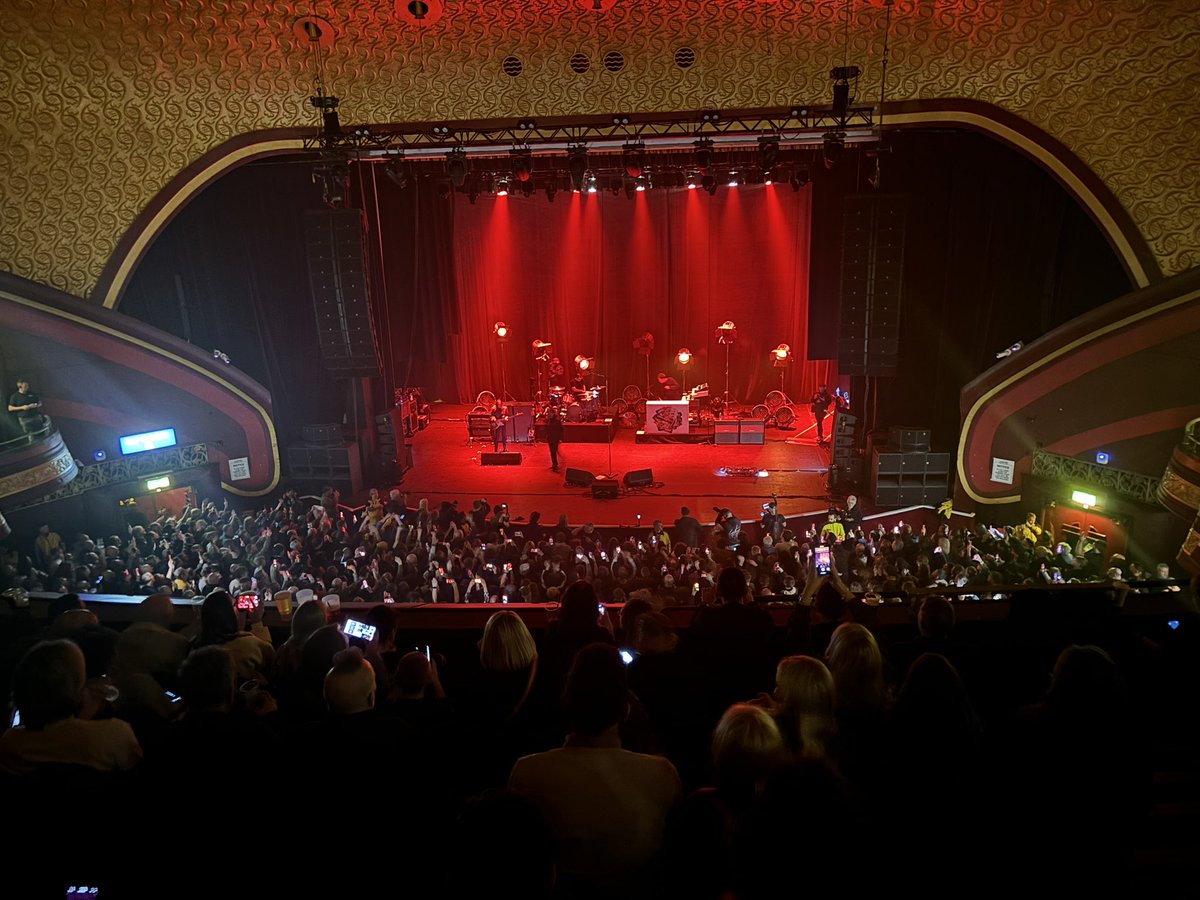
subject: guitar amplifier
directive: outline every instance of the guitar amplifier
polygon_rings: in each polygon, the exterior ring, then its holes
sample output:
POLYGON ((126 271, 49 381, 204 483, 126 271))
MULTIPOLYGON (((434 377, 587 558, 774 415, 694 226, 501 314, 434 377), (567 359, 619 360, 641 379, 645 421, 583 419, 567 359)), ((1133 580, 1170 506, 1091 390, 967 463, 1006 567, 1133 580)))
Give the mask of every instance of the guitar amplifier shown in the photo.
POLYGON ((735 444, 739 443, 739 438, 740 424, 738 420, 719 420, 715 422, 714 433, 714 442, 717 444, 735 444))
POLYGON ((765 421, 761 420, 743 419, 740 423, 740 427, 739 444, 764 444, 765 440, 765 421))
POLYGON ((492 441, 491 418, 487 413, 472 413, 468 415, 468 438, 487 441, 492 441))

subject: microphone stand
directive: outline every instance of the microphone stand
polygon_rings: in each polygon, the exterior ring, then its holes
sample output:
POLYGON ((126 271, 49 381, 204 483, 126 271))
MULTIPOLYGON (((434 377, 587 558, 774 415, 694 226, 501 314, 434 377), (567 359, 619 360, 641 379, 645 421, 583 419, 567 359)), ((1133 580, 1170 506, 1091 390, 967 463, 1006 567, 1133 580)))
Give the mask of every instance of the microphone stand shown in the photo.
MULTIPOLYGON (((613 473, 612 452, 611 426, 609 423, 610 419, 606 418, 604 423, 606 428, 606 442, 608 446, 608 472, 605 477, 611 478, 615 478, 617 473, 613 473)), ((608 397, 610 386, 608 376, 602 373, 594 372, 594 377, 603 379, 606 398, 606 406, 610 406, 611 402, 608 397)))

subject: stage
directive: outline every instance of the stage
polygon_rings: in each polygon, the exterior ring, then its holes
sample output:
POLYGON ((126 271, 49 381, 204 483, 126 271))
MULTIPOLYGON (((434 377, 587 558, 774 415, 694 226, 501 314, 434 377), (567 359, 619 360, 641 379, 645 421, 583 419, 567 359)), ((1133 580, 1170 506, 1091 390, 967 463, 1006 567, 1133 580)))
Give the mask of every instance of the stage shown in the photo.
POLYGON ((618 429, 612 444, 563 443, 559 449, 560 473, 551 472, 548 445, 509 443, 509 450, 522 453, 521 466, 481 466, 480 451, 491 451, 491 444, 468 440, 466 417, 469 406, 434 404, 432 424, 413 438, 413 468, 406 473, 402 486, 412 505, 426 497, 432 506, 456 498, 463 507, 480 498, 509 503, 511 516, 526 519, 536 510, 551 524, 565 512, 572 524, 591 522, 603 526, 634 526, 640 512, 645 527, 657 518, 670 525, 685 504, 701 522, 713 521, 713 506, 730 508, 744 521, 757 521, 763 503, 776 491, 782 513, 790 517, 827 509, 828 447, 818 447, 810 418, 801 417, 791 429, 768 428, 763 445, 669 444, 637 444, 634 429, 618 429), (652 469, 654 485, 646 489, 623 490, 616 500, 594 500, 589 488, 564 485, 567 467, 602 475, 612 472, 620 478, 632 470, 652 469), (720 469, 767 472, 765 477, 742 474, 718 475, 720 469))

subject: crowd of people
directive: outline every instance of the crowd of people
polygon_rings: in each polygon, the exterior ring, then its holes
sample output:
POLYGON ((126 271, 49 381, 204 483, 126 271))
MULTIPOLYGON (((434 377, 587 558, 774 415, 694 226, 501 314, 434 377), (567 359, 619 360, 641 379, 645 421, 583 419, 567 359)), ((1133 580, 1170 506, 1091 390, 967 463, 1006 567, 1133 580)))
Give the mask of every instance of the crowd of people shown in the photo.
POLYGON ((1042 884, 1126 886, 1137 830, 1147 814, 1156 711, 1191 693, 1196 655, 1138 633, 1100 612, 1058 620, 1043 601, 1009 627, 964 638, 956 627, 955 604, 934 594, 922 600, 915 630, 891 633, 856 622, 832 580, 823 580, 805 613, 776 628, 738 566, 718 572, 712 598, 681 631, 655 600, 633 599, 611 613, 588 580, 570 582, 549 627, 535 636, 514 609, 497 609, 480 634, 420 636, 403 633, 396 606, 382 603, 357 614, 373 631, 356 638, 341 613, 313 598, 291 612, 287 633, 273 635, 223 587, 210 590, 186 628, 166 594, 147 595, 134 622, 118 632, 103 626, 78 595, 64 595, 18 635, 9 616, 3 649, 17 721, 0 736, 0 784, 22 820, 15 844, 46 862, 40 876, 105 885, 104 897, 164 896, 162 882, 137 865, 146 843, 163 829, 199 859, 177 861, 178 896, 301 890, 334 896, 637 898, 753 898, 837 888, 852 870, 863 888, 919 887, 935 874, 911 855, 934 853, 942 887, 987 871, 996 886, 1036 875, 1042 884), (78 846, 65 856, 48 837, 69 808, 85 809, 78 846), (244 864, 235 863, 243 838, 254 842, 244 864), (121 829, 99 827, 119 815, 121 829))
POLYGON ((822 521, 792 528, 773 502, 765 504, 760 520, 747 527, 728 509, 714 509, 715 524, 703 525, 685 506, 676 521, 618 533, 568 521, 564 515, 551 524, 534 511, 526 522, 512 520, 506 504, 479 499, 467 510, 452 502, 408 504, 407 497, 394 489, 385 497, 373 489, 365 507, 347 510, 331 488, 320 498, 302 498, 290 491, 270 508, 241 512, 209 500, 128 528, 127 534, 96 538, 80 533, 66 540, 43 525, 30 553, 8 552, 0 569, 0 591, 9 590, 201 597, 213 589, 268 594, 291 589, 372 602, 553 602, 575 581, 591 582, 606 602, 651 595, 660 603, 688 605, 712 601, 718 572, 733 565, 745 572, 754 594, 785 602, 811 597, 821 581, 814 568, 814 550, 825 544, 831 551, 831 578, 845 593, 897 595, 929 588, 961 588, 963 597, 985 596, 993 587, 1169 578, 1169 569, 1108 554, 1103 543, 1085 535, 1072 542, 1056 541, 1031 517, 1018 527, 927 525, 865 526, 855 499, 822 521))

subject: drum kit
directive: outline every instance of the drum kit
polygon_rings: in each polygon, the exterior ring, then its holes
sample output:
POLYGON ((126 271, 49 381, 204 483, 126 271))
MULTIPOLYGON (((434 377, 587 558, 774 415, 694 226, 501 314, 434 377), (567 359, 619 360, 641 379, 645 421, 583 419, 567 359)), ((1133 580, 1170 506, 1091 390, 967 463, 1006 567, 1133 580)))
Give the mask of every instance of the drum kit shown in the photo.
POLYGON ((601 396, 605 389, 604 386, 579 390, 552 385, 549 394, 549 400, 544 411, 546 416, 557 415, 568 423, 597 422, 602 412, 601 396))

